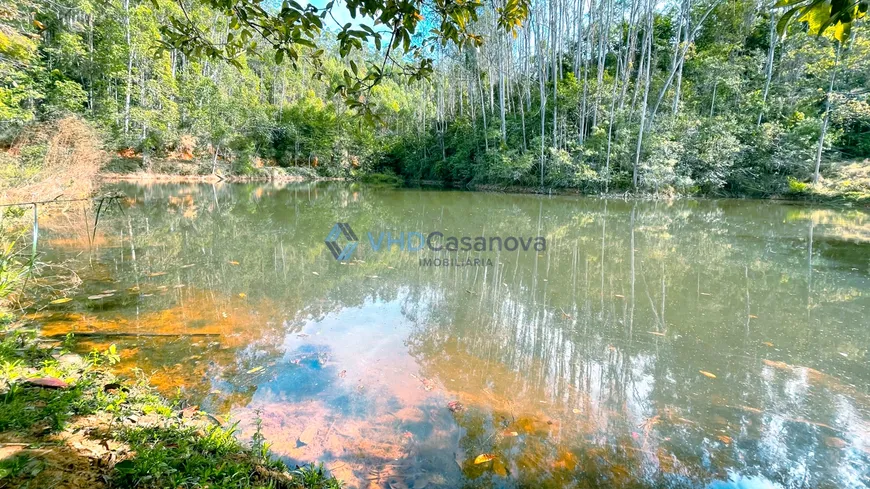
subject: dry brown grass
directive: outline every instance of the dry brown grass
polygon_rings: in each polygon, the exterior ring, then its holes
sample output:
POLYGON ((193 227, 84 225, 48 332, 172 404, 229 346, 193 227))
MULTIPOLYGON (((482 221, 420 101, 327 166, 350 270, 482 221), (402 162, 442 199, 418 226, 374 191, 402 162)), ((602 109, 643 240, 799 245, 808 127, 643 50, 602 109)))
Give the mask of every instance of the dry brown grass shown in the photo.
POLYGON ((63 199, 87 198, 93 191, 94 180, 106 156, 98 136, 87 123, 75 116, 58 120, 36 124, 24 129, 4 156, 4 181, 0 183, 0 203, 9 203, 63 199))

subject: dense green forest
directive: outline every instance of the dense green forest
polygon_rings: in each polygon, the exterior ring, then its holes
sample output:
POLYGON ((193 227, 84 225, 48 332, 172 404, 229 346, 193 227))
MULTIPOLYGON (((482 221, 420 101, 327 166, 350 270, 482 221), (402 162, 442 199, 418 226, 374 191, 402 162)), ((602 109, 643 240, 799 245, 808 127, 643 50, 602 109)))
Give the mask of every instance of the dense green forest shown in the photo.
MULTIPOLYGON (((829 6, 822 19, 812 12, 793 12, 788 1, 773 4, 756 0, 557 0, 524 2, 358 2, 303 6, 295 3, 144 0, 12 0, 0 6, 0 141, 9 149, 37 122, 75 115, 93 125, 108 151, 142 159, 142 167, 159 158, 197 159, 208 173, 219 160, 241 175, 261 166, 306 167, 323 176, 346 176, 368 172, 393 172, 410 180, 437 180, 451 184, 567 188, 591 192, 635 190, 647 192, 722 195, 778 195, 808 191, 817 179, 838 194, 867 192, 870 145, 870 43, 865 20, 841 23, 829 6)), ((2 158, 39 161, 38 148, 2 158)), ((867 4, 853 3, 847 20, 863 17, 867 4)))

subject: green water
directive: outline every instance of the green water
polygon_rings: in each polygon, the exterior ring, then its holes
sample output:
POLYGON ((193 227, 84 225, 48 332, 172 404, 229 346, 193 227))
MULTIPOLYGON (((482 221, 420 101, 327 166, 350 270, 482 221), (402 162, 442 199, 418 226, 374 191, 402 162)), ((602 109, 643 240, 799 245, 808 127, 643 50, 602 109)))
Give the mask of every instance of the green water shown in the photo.
POLYGON ((753 201, 632 201, 369 187, 349 184, 263 185, 168 185, 109 187, 128 196, 119 204, 105 205, 93 237, 79 225, 53 226, 41 237, 43 260, 69 265, 84 281, 73 302, 51 306, 45 297, 36 316, 50 336, 78 331, 82 350, 114 343, 124 350, 121 372, 132 375, 138 367, 160 387, 225 418, 238 420, 241 438, 253 435, 257 417, 274 453, 292 462, 321 461, 351 487, 688 487, 799 488, 870 487, 870 214, 859 210, 836 210, 753 201), (457 237, 545 237, 546 249, 441 252, 373 249, 367 235, 438 232, 457 237), (336 222, 348 223, 359 241, 350 261, 338 262, 323 242, 336 222), (466 266, 421 266, 421 261, 438 257, 466 266), (457 400, 463 409, 448 409, 457 400))

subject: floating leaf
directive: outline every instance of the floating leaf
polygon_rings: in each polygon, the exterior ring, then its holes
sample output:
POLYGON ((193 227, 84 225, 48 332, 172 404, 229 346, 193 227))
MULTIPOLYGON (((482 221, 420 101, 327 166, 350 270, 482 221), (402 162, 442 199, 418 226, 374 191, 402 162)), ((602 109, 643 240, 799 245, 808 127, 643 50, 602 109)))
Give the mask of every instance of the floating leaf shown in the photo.
POLYGON ((710 293, 700 293, 700 295, 709 297, 713 295, 710 293))
POLYGON ((619 294, 614 294, 614 297, 622 299, 626 296, 619 294))
POLYGON ((664 333, 652 331, 648 331, 648 333, 653 335, 660 336, 666 336, 666 334, 664 333))
POLYGON ((580 414, 582 410, 576 408, 572 409, 572 411, 574 414, 580 414))
POLYGON ((436 387, 434 382, 429 379, 425 378, 418 377, 417 375, 413 374, 410 375, 422 383, 424 388, 427 392, 432 390, 436 387))
POLYGON ((157 277, 162 276, 167 274, 167 272, 155 272, 145 275, 148 277, 157 277))
POLYGON ((518 432, 514 431, 505 431, 501 434, 505 437, 516 437, 518 436, 518 432))
POLYGON ((493 470, 498 476, 505 477, 508 475, 507 469, 504 463, 500 459, 495 459, 493 463, 493 470))
POLYGON ((33 378, 25 380, 28 385, 52 389, 65 389, 69 387, 69 384, 59 379, 52 377, 43 377, 39 378, 33 378))
POLYGON ((780 361, 775 361, 767 359, 762 359, 762 363, 767 366, 775 368, 782 370, 791 370, 792 366, 784 362, 780 361))
POLYGON ((319 273, 317 272, 312 272, 313 275, 319 276, 319 273))
POLYGON ((64 297, 64 298, 57 299, 50 302, 50 304, 63 304, 72 301, 73 299, 68 297, 64 297))
POLYGON ((237 295, 241 298, 245 298, 247 297, 245 293, 240 293, 237 295))
POLYGON ((315 435, 316 435, 318 426, 312 423, 305 428, 299 435, 297 439, 297 448, 304 446, 310 445, 314 439, 315 435))
POLYGON ((239 262, 237 261, 229 261, 230 266, 231 265, 238 266, 239 264, 239 262))
POLYGON ((492 461, 496 458, 494 454, 485 453, 477 456, 474 460, 474 464, 481 464, 492 461))
POLYGON ((108 293, 110 294, 101 294, 93 295, 88 297, 89 300, 98 300, 109 297, 113 296, 115 294, 108 293))
POLYGON ((757 319, 758 317, 758 316, 750 314, 748 317, 751 319, 757 319))
POLYGON ((774 345, 773 343, 769 342, 762 342, 762 344, 768 347, 773 347, 774 345))
POLYGON ((464 406, 461 402, 457 401, 450 401, 448 404, 448 409, 452 412, 456 413, 461 412, 464 410, 464 406))
POLYGON ((253 368, 248 371, 247 370, 247 374, 252 374, 257 373, 265 369, 266 368, 262 366, 258 366, 258 367, 253 368))
POLYGON ((833 448, 843 448, 848 445, 846 441, 840 438, 834 437, 824 437, 824 441, 827 446, 833 448))
POLYGON ((716 438, 727 445, 731 443, 732 441, 733 440, 729 437, 725 435, 720 435, 716 438))
POLYGON ((710 372, 702 370, 699 371, 699 372, 706 377, 714 379, 717 378, 716 375, 710 372))

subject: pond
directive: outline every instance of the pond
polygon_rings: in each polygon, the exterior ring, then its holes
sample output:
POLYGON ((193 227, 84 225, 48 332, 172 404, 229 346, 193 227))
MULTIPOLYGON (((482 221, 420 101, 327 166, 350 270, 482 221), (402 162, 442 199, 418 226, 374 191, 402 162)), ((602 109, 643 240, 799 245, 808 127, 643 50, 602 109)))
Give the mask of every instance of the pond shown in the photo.
POLYGON ((374 187, 344 183, 287 184, 200 184, 110 185, 125 197, 103 207, 94 233, 94 215, 46 225, 39 240, 43 262, 64 263, 82 280, 73 302, 52 305, 45 296, 30 313, 48 337, 75 332, 82 352, 115 344, 122 350, 121 373, 146 376, 166 394, 177 394, 227 423, 238 421, 238 436, 249 440, 259 429, 277 455, 292 463, 319 461, 353 488, 513 487, 870 488, 870 215, 865 211, 734 200, 631 201, 571 196, 542 196, 374 187), (461 249, 435 251, 419 241, 435 234, 435 248, 456 236, 461 249), (471 237, 472 249, 463 250, 461 237, 471 237), (487 250, 474 250, 479 236, 487 250), (357 248, 336 259, 353 242, 357 248))

